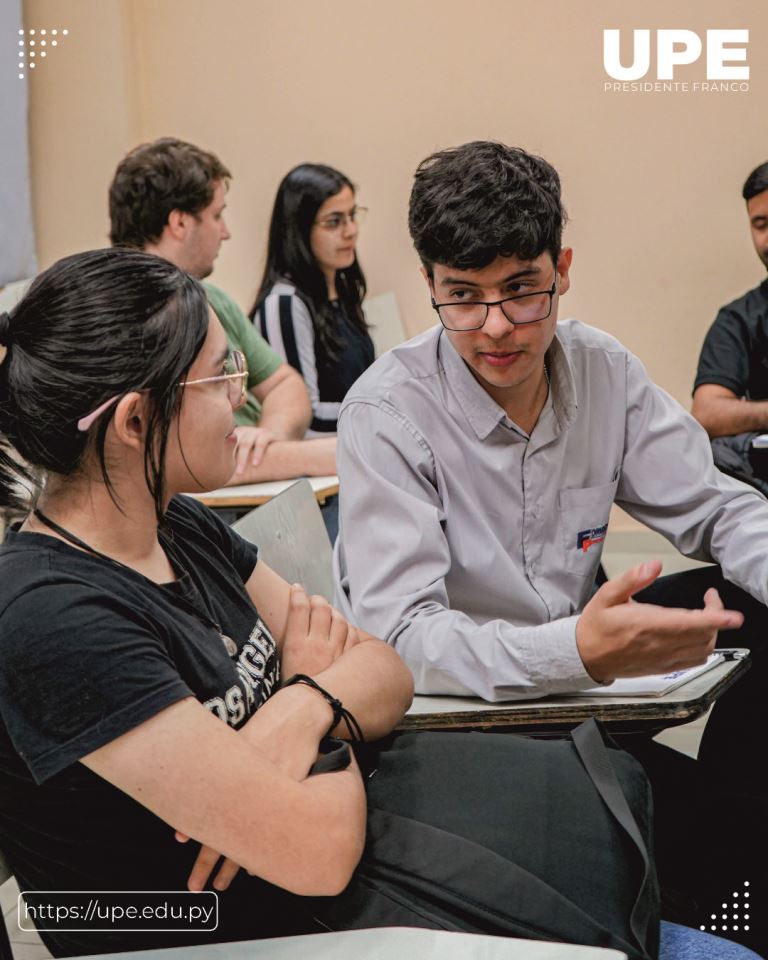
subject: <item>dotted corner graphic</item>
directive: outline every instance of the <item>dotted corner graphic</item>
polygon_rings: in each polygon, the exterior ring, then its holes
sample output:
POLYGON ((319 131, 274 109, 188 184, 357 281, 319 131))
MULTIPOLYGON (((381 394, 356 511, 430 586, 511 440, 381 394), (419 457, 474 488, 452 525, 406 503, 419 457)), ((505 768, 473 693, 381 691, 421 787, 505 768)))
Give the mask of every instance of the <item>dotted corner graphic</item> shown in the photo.
POLYGON ((730 931, 739 932, 740 930, 748 932, 750 928, 750 902, 749 881, 744 881, 743 885, 744 889, 741 893, 741 901, 739 891, 733 891, 730 909, 727 901, 721 904, 722 914, 712 913, 710 917, 711 924, 701 924, 699 928, 701 931, 718 932, 726 932, 730 931), (733 911, 729 916, 729 909, 733 911))
POLYGON ((27 30, 18 29, 18 44, 18 79, 23 80, 27 77, 28 72, 36 68, 61 41, 69 35, 69 30, 60 28, 31 28, 27 30))

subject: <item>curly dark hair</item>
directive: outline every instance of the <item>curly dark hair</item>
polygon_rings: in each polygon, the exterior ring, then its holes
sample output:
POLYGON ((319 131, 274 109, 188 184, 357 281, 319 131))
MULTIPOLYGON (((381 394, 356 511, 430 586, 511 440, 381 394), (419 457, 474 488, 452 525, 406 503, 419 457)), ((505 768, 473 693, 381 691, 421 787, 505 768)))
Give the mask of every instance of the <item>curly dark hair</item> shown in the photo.
POLYGON ((547 250, 555 263, 560 252, 562 232, 567 217, 561 201, 560 180, 555 169, 546 161, 521 149, 492 141, 476 141, 436 152, 421 162, 417 168, 409 206, 409 229, 417 252, 430 275, 434 262, 459 269, 481 269, 500 256, 514 256, 529 262, 547 250))
POLYGON ((744 184, 742 192, 742 196, 745 201, 749 201, 755 196, 768 190, 768 162, 765 162, 754 169, 750 174, 744 184))
POLYGON ((204 209, 212 202, 215 188, 218 182, 228 183, 231 179, 231 173, 215 155, 185 141, 167 137, 137 146, 119 163, 109 190, 110 240, 113 245, 142 249, 146 243, 158 241, 173 209, 195 214, 204 209))

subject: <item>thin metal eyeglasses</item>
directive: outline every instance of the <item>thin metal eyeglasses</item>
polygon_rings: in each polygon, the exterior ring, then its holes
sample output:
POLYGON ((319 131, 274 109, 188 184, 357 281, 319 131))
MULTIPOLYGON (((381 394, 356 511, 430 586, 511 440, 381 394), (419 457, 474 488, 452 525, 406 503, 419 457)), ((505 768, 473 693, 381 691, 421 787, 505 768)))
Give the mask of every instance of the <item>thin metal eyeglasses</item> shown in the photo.
MULTIPOLYGON (((233 410, 239 409, 247 400, 247 381, 249 373, 246 359, 242 352, 236 350, 230 352, 223 362, 223 368, 226 372, 222 374, 193 380, 180 381, 177 385, 183 387, 218 382, 227 382, 229 398, 233 410)), ((90 413, 77 421, 77 428, 79 432, 85 432, 91 427, 98 417, 125 394, 119 394, 111 397, 90 413)))
POLYGON ((224 373, 216 376, 178 382, 178 386, 189 386, 210 383, 228 381, 229 399, 234 410, 239 409, 247 400, 247 380, 249 373, 246 359, 242 351, 234 350, 228 354, 223 363, 224 373))
POLYGON ((336 231, 350 223, 355 224, 359 226, 364 221, 368 211, 368 207, 355 207, 349 214, 343 213, 334 214, 319 220, 314 221, 315 224, 331 232, 336 231))
POLYGON ((499 306, 506 319, 514 326, 535 323, 548 318, 551 314, 553 298, 557 290, 557 277, 555 276, 550 289, 518 295, 491 302, 479 301, 455 302, 438 304, 432 296, 431 301, 432 308, 437 312, 440 320, 445 328, 452 331, 465 332, 480 329, 485 325, 490 307, 499 306))

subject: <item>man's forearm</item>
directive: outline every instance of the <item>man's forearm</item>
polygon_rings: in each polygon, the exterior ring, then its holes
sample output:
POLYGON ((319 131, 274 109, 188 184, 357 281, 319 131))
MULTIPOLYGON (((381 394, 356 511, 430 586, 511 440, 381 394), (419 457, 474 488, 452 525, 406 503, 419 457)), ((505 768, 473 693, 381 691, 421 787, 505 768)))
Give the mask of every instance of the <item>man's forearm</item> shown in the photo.
POLYGON ((568 693, 594 686, 595 682, 585 668, 578 651, 575 635, 577 615, 534 626, 517 626, 503 620, 493 620, 480 624, 459 610, 449 608, 434 600, 428 600, 416 607, 404 605, 400 596, 390 594, 382 605, 382 617, 355 608, 349 619, 380 635, 387 635, 387 622, 407 623, 397 634, 392 645, 413 674, 416 693, 453 696, 478 696, 491 702, 533 699, 548 694, 568 693))
POLYGON ((694 398, 692 413, 705 429, 711 438, 734 435, 745 432, 767 430, 768 426, 768 401, 756 401, 727 397, 709 397, 701 400, 694 398))
POLYGON ((263 400, 258 426, 270 431, 280 440, 302 440, 311 421, 312 411, 308 395, 302 379, 296 375, 285 379, 274 387, 263 400))
POLYGON ((327 476, 336 474, 336 437, 318 439, 274 441, 268 445, 258 467, 247 465, 244 472, 233 476, 228 484, 245 484, 287 479, 303 476, 327 476))

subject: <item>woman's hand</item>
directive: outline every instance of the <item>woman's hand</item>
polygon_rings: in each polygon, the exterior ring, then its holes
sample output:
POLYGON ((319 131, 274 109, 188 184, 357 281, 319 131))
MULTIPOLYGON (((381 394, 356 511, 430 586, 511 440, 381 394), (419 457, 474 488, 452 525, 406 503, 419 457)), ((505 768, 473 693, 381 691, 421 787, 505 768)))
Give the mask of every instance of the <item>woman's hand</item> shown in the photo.
MULTIPOLYGON (((201 847, 187 881, 187 888, 191 891, 202 891, 215 867, 221 858, 221 854, 208 846, 201 847)), ((214 888, 218 891, 225 891, 241 868, 235 861, 225 858, 213 882, 214 888)), ((177 830, 174 838, 181 843, 186 843, 191 838, 177 830)))
POLYGON ((347 622, 345 618, 321 596, 309 597, 300 585, 293 584, 290 591, 289 608, 284 639, 281 652, 281 676, 286 679, 298 673, 313 676, 328 668, 337 658, 360 642, 362 638, 358 630, 347 622))
MULTIPOLYGON (((314 691, 304 685, 295 685, 280 690, 264 703, 238 734, 245 737, 268 759, 285 774, 297 781, 304 780, 317 757, 317 746, 331 724, 333 716, 330 706, 314 691)), ((204 888, 221 857, 220 852, 202 845, 187 881, 188 889, 197 891, 204 888)), ((221 891, 226 890, 242 866, 230 859, 224 859, 213 881, 214 889, 221 891)), ((179 842, 187 842, 190 838, 177 831, 174 835, 179 842)))

